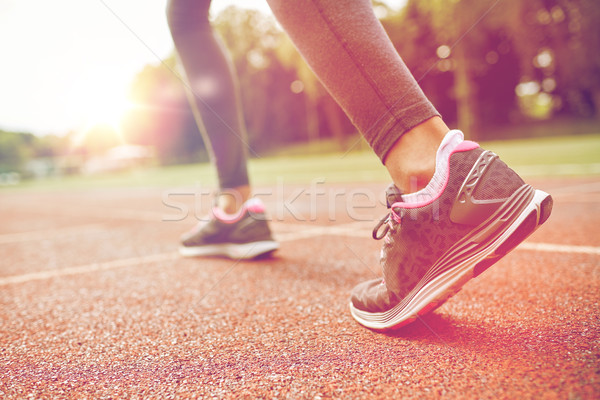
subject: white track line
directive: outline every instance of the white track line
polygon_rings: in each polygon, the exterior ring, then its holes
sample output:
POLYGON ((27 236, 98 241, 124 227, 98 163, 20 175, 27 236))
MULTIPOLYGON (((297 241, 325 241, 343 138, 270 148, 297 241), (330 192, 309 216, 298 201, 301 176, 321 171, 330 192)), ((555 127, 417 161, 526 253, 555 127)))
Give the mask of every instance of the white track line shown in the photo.
POLYGON ((534 251, 547 252, 570 253, 583 254, 600 255, 600 247, 568 245, 554 244, 544 243, 526 242, 521 244, 514 250, 521 250, 534 251))
POLYGON ((569 164, 558 164, 554 165, 550 164, 530 165, 512 166, 521 176, 557 176, 580 175, 595 175, 600 173, 600 163, 578 164, 571 163, 569 164))
POLYGON ((81 234, 82 230, 104 228, 106 224, 102 223, 96 223, 92 224, 88 224, 68 227, 41 230, 30 232, 26 232, 6 234, 0 234, 0 244, 5 244, 28 241, 39 241, 58 236, 76 234, 81 234))
POLYGON ((588 194, 598 192, 600 192, 600 182, 596 181, 595 182, 579 183, 579 184, 563 186, 561 187, 556 187, 549 190, 553 196, 557 194, 561 195, 566 194, 588 194))
MULTIPOLYGON (((176 252, 170 252, 138 257, 136 257, 102 263, 97 263, 74 267, 37 272, 0 278, 0 286, 71 275, 87 273, 143 264, 177 260, 182 257, 176 252)), ((277 240, 281 242, 289 242, 297 240, 327 235, 336 236, 358 237, 367 239, 371 237, 371 230, 366 231, 364 221, 334 226, 323 226, 309 227, 302 225, 305 229, 276 235, 277 240)), ((544 243, 531 243, 527 242, 519 245, 515 250, 535 251, 542 252, 600 255, 600 247, 567 245, 544 243)))
POLYGON ((176 260, 181 256, 176 252, 164 253, 118 260, 102 263, 97 263, 74 267, 52 270, 36 272, 21 275, 11 276, 0 278, 0 286, 4 285, 22 283, 36 280, 47 279, 70 275, 86 273, 97 271, 101 271, 142 264, 176 260))

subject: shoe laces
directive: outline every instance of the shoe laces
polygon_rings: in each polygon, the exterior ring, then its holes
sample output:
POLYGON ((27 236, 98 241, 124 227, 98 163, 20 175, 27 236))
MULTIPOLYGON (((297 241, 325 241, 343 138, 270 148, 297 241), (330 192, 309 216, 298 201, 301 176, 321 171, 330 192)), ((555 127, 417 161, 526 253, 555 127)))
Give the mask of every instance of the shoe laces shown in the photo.
POLYGON ((400 216, 392 209, 390 209, 390 212, 383 217, 377 224, 373 230, 372 235, 375 240, 380 240, 384 238, 391 229, 393 229, 393 222, 401 223, 400 216))
POLYGON ((390 230, 393 229, 392 222, 395 221, 399 224, 401 222, 400 217, 398 213, 394 211, 393 205, 398 202, 402 200, 402 191, 393 183, 388 186, 386 190, 386 204, 389 211, 377 224, 373 230, 372 236, 375 240, 379 240, 383 239, 390 230))
POLYGON ((387 234, 390 229, 389 220, 390 222, 391 217, 391 213, 388 213, 378 222, 374 229, 373 228, 372 237, 376 240, 381 240, 387 234), (383 227, 383 231, 380 233, 382 227, 383 227))

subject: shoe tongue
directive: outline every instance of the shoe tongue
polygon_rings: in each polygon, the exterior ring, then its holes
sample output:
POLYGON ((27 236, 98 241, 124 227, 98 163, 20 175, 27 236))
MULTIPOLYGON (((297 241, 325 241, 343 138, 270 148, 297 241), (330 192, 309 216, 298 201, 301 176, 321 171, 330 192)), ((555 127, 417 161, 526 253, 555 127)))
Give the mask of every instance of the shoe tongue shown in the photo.
POLYGON ((400 189, 398 188, 393 184, 391 184, 386 190, 386 194, 387 208, 391 208, 394 203, 402 201, 402 193, 400 189))

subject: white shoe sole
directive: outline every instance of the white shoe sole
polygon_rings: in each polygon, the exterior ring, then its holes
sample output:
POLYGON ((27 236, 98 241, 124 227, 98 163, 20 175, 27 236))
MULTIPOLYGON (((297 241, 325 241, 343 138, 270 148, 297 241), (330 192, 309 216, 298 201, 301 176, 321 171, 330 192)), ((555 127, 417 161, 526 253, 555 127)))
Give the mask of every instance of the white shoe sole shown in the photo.
POLYGON ((251 259, 261 255, 267 253, 277 250, 279 247, 279 243, 272 241, 259 241, 241 244, 228 243, 193 247, 179 246, 179 253, 183 256, 187 257, 208 256, 224 256, 233 259, 251 259))

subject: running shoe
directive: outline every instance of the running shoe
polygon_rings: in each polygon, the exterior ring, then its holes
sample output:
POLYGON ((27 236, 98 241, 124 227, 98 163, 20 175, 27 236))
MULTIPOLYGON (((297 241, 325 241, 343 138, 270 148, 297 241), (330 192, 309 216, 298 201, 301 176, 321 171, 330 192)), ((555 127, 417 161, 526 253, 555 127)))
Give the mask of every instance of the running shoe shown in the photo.
POLYGON ((212 211, 212 215, 208 220, 199 222, 193 229, 182 236, 179 251, 182 256, 223 256, 235 259, 251 259, 274 251, 279 248, 279 244, 273 238, 267 220, 263 203, 258 199, 249 199, 242 207, 236 215, 229 215, 215 207, 212 211))
POLYGON ((380 331, 397 329, 438 307, 458 291, 468 281, 490 267, 525 239, 547 220, 551 212, 553 201, 550 195, 527 184, 493 152, 483 150, 476 142, 464 141, 461 131, 448 132, 437 152, 436 171, 433 178, 426 188, 416 193, 404 195, 393 185, 386 191, 389 214, 378 224, 373 233, 374 238, 384 240, 380 259, 384 277, 363 283, 353 289, 350 304, 351 313, 355 320, 366 327, 380 331))

